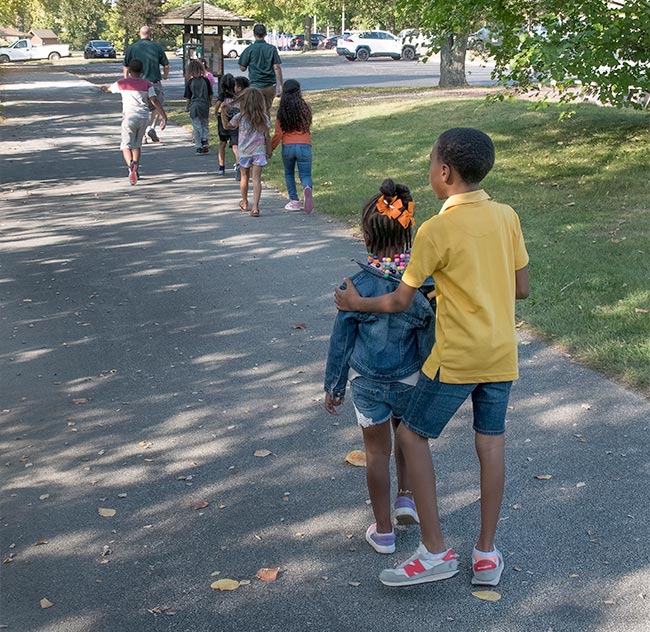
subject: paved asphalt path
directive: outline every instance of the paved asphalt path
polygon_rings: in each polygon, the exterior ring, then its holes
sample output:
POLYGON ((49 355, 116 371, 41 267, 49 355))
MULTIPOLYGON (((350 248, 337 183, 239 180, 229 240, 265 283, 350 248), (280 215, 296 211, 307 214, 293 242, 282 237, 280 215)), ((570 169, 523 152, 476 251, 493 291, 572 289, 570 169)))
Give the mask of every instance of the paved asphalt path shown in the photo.
POLYGON ((505 632, 647 631, 649 616, 648 402, 525 334, 521 334, 521 380, 514 387, 508 421, 508 481, 499 541, 507 563, 496 604, 473 598, 469 555, 478 529, 478 483, 469 410, 465 407, 432 448, 439 474, 442 515, 448 540, 461 556, 461 573, 449 581, 404 589, 387 589, 376 580, 380 569, 409 555, 418 542, 418 529, 401 530, 395 556, 377 556, 362 539, 370 518, 363 470, 344 464, 345 453, 362 445, 349 402, 338 419, 322 411, 322 374, 334 309, 331 292, 364 251, 347 230, 316 211, 312 216, 282 211, 286 198, 266 189, 259 220, 240 213, 235 180, 213 176, 214 155, 195 156, 186 131, 173 126, 162 134, 163 143, 144 147, 141 182, 130 188, 118 153, 120 97, 103 95, 92 85, 57 68, 17 67, 2 73, 1 95, 7 119, 0 129, 2 192, 0 199, 0 361, 2 504, 0 519, 2 580, 0 626, 19 632, 262 631, 466 631, 505 632), (222 577, 251 581, 233 592, 213 592, 209 584, 222 577), (254 577, 261 567, 281 568, 276 583, 263 583, 254 577), (113 518, 98 515, 100 507, 117 510, 113 518), (270 450, 268 457, 254 457, 255 450, 270 450), (42 610, 43 597, 55 605, 42 610))

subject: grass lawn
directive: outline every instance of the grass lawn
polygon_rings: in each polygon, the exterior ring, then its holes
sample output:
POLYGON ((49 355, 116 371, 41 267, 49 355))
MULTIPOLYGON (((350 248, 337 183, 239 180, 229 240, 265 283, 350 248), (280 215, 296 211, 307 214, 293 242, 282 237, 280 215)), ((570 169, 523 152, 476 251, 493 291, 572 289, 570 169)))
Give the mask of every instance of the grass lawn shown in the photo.
MULTIPOLYGON (((310 93, 306 96, 314 108, 314 191, 316 208, 352 225, 357 224, 363 202, 377 191, 382 178, 389 176, 410 186, 416 203, 416 217, 420 223, 438 211, 442 202, 435 199, 428 183, 428 154, 437 135, 451 126, 476 126, 491 135, 497 148, 496 166, 483 183, 494 199, 510 204, 519 213, 530 256, 531 298, 517 304, 518 317, 525 326, 566 349, 576 359, 650 395, 650 203, 648 194, 650 135, 650 115, 588 105, 574 105, 575 115, 560 122, 557 107, 534 112, 525 101, 488 104, 481 98, 439 98, 432 90, 368 89, 310 93)), ((278 151, 264 173, 264 181, 282 191, 286 191, 278 151)), ((174 120, 187 123, 184 112, 172 115, 174 120)))

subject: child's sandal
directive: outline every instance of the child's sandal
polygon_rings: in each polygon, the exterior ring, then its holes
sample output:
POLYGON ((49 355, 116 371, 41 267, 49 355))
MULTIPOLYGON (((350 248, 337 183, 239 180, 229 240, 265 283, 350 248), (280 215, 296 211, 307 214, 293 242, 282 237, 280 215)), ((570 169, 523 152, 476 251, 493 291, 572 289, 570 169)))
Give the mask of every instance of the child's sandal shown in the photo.
POLYGON ((251 216, 254 217, 258 217, 260 216, 260 212, 259 209, 255 208, 253 208, 250 213, 251 216))
POLYGON ((243 200, 242 199, 239 203, 239 207, 242 212, 248 212, 248 207, 247 203, 243 200))

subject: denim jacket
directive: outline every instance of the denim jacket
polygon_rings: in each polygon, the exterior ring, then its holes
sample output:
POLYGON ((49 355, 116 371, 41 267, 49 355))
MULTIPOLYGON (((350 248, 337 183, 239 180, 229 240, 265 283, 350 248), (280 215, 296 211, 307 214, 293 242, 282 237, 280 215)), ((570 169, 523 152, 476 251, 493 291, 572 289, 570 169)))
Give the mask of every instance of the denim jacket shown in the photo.
MULTIPOLYGON (((382 313, 338 312, 331 336, 325 378, 325 391, 335 398, 342 398, 345 394, 350 367, 367 379, 378 381, 398 381, 418 371, 432 350, 435 335, 433 319, 434 313, 428 301, 422 293, 417 292, 408 310, 402 313, 388 314, 382 313)), ((377 268, 357 262, 362 269, 351 278, 359 294, 364 297, 379 296, 395 291, 401 278, 392 276, 386 279, 377 268)))

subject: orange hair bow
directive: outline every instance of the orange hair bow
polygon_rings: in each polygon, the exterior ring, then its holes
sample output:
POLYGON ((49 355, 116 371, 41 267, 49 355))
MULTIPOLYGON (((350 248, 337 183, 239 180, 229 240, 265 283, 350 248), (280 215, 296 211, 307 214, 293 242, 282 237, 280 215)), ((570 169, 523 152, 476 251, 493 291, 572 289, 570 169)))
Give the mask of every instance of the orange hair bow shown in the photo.
POLYGON ((394 196, 389 202, 382 195, 378 200, 376 205, 378 212, 398 221, 405 230, 411 225, 415 225, 415 221, 413 213, 414 209, 414 201, 409 201, 407 206, 405 209, 402 201, 398 196, 394 196))

